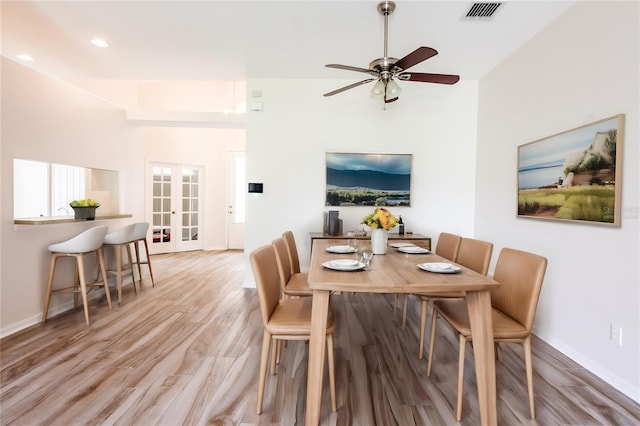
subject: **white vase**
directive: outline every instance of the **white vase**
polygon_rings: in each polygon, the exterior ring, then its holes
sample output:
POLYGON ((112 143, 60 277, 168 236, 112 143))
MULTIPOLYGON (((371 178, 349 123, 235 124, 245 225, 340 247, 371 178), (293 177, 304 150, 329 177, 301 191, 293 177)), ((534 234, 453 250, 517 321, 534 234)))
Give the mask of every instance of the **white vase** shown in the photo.
POLYGON ((387 248, 388 237, 387 230, 378 228, 372 230, 371 235, 371 246, 373 254, 386 254, 387 248))

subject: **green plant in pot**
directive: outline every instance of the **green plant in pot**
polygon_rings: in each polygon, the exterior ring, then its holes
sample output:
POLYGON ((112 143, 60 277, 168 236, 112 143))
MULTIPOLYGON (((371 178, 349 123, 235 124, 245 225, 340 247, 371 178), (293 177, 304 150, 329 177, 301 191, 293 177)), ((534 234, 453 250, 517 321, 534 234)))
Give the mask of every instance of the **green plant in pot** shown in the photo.
POLYGON ((95 220, 95 210, 101 205, 97 200, 90 199, 73 200, 69 205, 73 208, 75 217, 75 219, 91 220, 95 220))

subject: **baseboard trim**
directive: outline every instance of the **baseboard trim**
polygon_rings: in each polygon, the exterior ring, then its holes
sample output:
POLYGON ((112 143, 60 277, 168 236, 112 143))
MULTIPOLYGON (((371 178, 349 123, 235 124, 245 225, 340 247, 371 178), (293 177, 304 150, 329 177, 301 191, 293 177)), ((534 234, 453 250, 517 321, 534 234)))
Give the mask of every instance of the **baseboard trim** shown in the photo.
POLYGON ((621 377, 613 373, 607 368, 588 357, 568 346, 561 341, 543 333, 538 333, 538 330, 534 330, 537 337, 538 337, 563 354, 587 370, 600 378, 616 389, 635 401, 640 404, 640 389, 621 377))

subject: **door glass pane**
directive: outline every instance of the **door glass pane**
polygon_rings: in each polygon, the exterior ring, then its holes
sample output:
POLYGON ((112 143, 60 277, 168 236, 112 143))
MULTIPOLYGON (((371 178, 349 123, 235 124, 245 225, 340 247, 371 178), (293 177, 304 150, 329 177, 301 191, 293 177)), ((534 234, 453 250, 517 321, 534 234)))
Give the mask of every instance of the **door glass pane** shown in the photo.
POLYGON ((198 204, 197 196, 199 183, 198 182, 199 172, 197 169, 183 168, 181 173, 182 175, 182 213, 181 236, 183 241, 197 240, 198 204))
POLYGON ((172 209, 171 204, 171 168, 153 167, 153 200, 152 204, 153 230, 153 243, 171 242, 171 213, 172 209))

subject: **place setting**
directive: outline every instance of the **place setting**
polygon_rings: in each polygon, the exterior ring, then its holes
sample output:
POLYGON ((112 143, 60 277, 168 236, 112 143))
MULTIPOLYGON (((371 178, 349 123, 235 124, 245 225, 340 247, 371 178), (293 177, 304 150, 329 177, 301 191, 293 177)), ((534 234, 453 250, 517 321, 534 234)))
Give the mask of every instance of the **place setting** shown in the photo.
POLYGON ((367 250, 361 252, 359 258, 356 254, 356 259, 335 259, 324 262, 322 266, 326 268, 338 271, 350 271, 369 270, 371 260, 373 256, 372 252, 367 250))
POLYGON ((408 254, 429 254, 432 252, 429 250, 411 243, 401 242, 393 243, 389 245, 396 249, 400 252, 408 254))
POLYGON ((421 263, 417 265, 420 269, 430 272, 436 273, 449 274, 457 273, 462 269, 457 266, 450 263, 438 262, 427 262, 425 263, 421 263))

